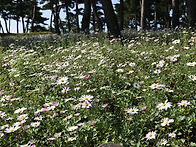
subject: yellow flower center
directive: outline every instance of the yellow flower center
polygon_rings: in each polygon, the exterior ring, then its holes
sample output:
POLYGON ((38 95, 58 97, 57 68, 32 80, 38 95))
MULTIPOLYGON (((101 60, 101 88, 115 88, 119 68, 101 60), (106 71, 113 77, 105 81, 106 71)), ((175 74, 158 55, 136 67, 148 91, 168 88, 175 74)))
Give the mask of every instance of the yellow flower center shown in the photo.
POLYGON ((85 106, 88 106, 88 104, 85 104, 85 106))
POLYGON ((86 100, 88 100, 88 98, 83 99, 86 100))
POLYGON ((150 134, 149 137, 152 137, 152 134, 150 134))
POLYGON ((182 103, 183 107, 186 103, 182 103))
POLYGON ((75 137, 70 137, 70 139, 73 139, 75 137))
POLYGON ((12 130, 11 128, 10 132, 14 132, 13 128, 12 130))
POLYGON ((131 111, 132 112, 134 112, 133 108, 131 111))
POLYGON ((162 106, 165 106, 167 104, 162 104, 162 106))

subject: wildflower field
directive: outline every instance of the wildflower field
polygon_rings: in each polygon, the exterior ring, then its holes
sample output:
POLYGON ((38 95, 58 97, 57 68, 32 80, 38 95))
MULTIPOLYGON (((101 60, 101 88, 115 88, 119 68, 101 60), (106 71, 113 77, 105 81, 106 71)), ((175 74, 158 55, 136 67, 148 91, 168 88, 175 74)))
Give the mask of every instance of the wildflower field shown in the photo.
POLYGON ((109 40, 105 34, 92 34, 86 35, 80 34, 68 34, 63 36, 59 36, 50 34, 37 35, 5 36, 0 38, 0 147, 15 147, 19 146, 26 147, 95 147, 107 142, 113 142, 121 145, 125 147, 164 146, 180 147, 189 146, 196 146, 196 118, 195 114, 196 98, 196 32, 189 30, 180 30, 178 31, 166 31, 141 33, 137 32, 127 32, 123 34, 124 38, 122 43, 118 40, 109 40))

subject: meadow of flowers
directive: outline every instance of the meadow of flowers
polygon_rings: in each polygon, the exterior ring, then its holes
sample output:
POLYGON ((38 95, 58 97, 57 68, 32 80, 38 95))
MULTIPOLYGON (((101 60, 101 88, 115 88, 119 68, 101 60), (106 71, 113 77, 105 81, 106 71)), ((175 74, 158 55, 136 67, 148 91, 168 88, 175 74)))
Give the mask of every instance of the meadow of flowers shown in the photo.
POLYGON ((112 142, 120 144, 125 147, 136 146, 196 146, 196 118, 195 114, 196 98, 196 32, 189 30, 182 30, 177 32, 170 31, 138 33, 126 32, 123 44, 118 40, 110 40, 103 34, 84 35, 72 34, 68 34, 63 36, 49 35, 9 36, 0 38, 0 146, 5 147, 11 146, 15 147, 19 146, 24 147, 58 146, 73 147, 95 147, 107 142, 112 142))

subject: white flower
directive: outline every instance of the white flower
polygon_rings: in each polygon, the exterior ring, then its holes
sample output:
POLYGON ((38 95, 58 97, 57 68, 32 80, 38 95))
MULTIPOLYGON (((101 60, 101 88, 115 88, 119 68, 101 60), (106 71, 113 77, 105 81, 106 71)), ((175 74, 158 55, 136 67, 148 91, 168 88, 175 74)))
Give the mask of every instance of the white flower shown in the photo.
POLYGON ((175 138, 176 136, 176 134, 174 133, 169 133, 168 136, 172 138, 175 138))
POLYGON ((57 82, 57 84, 69 84, 68 79, 68 77, 64 76, 66 77, 60 78, 57 82))
POLYGON ((169 100, 167 100, 163 103, 161 103, 157 105, 157 108, 160 110, 165 109, 166 110, 172 106, 171 103, 172 102, 166 102, 169 100))
POLYGON ((82 95, 79 99, 79 101, 92 101, 93 96, 91 95, 82 95))
POLYGON ((135 108, 131 108, 126 110, 128 114, 134 114, 138 113, 138 109, 134 107, 135 108))
POLYGON ((34 122, 30 124, 32 125, 30 126, 34 127, 38 127, 40 124, 40 122, 34 122))
POLYGON ((193 63, 190 62, 185 65, 190 66, 195 66, 196 64, 196 62, 191 62, 193 63))
POLYGON ((185 106, 191 105, 189 104, 191 103, 186 100, 182 100, 179 104, 178 102, 178 106, 182 106, 187 107, 185 106))
POLYGON ((4 133, 0 132, 0 138, 4 136, 4 133))
POLYGON ((177 61, 177 58, 173 56, 171 56, 170 59, 170 61, 174 62, 177 61))
POLYGON ((155 66, 158 67, 163 67, 165 63, 165 62, 166 61, 163 60, 159 61, 159 63, 155 66))
POLYGON ((21 113, 25 110, 26 110, 28 109, 23 107, 21 108, 20 108, 14 111, 16 112, 13 113, 21 113))
POLYGON ((131 67, 133 67, 137 64, 133 63, 129 63, 130 68, 131 67))
POLYGON ((157 69, 153 72, 156 74, 162 73, 161 72, 161 70, 157 69))
POLYGON ((6 128, 5 131, 7 133, 11 133, 19 129, 21 127, 19 126, 13 126, 9 128, 6 128))
POLYGON ((57 138, 61 136, 61 132, 60 133, 56 133, 55 132, 54 137, 57 138))
POLYGON ((19 120, 20 121, 28 118, 28 114, 24 114, 19 116, 18 115, 17 120, 19 120))
POLYGON ((175 40, 171 43, 176 44, 180 43, 180 42, 179 38, 178 40, 175 40))
POLYGON ((118 69, 115 71, 120 72, 121 72, 121 73, 125 71, 122 69, 118 69))
POLYGON ((175 121, 173 119, 165 118, 163 120, 163 123, 161 123, 161 126, 167 126, 165 125, 169 126, 170 123, 175 121))
POLYGON ((159 142, 160 145, 166 145, 167 144, 167 140, 165 139, 161 139, 159 142))
POLYGON ((73 127, 69 127, 67 130, 71 132, 77 129, 79 127, 77 126, 71 126, 73 127))
POLYGON ((152 132, 154 131, 150 132, 147 134, 146 135, 147 140, 155 139, 156 133, 157 132, 152 132))
POLYGON ((64 87, 62 91, 61 91, 63 94, 68 92, 69 91, 70 91, 69 87, 65 87, 65 89, 64 87))
POLYGON ((71 141, 76 140, 76 137, 72 137, 68 138, 68 141, 71 141))
POLYGON ((0 118, 4 118, 6 115, 6 113, 2 111, 0 111, 0 118))
POLYGON ((187 77, 191 80, 194 81, 196 80, 196 76, 195 75, 191 75, 187 77))

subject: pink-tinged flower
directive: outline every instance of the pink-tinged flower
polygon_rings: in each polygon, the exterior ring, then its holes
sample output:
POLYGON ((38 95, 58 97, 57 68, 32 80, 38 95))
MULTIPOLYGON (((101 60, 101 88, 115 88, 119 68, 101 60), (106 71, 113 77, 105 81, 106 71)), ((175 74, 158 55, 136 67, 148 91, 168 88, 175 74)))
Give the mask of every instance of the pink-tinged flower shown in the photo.
POLYGON ((98 99, 93 100, 98 103, 100 100, 98 99))
POLYGON ((146 110, 147 107, 145 106, 140 109, 142 110, 146 110))
POLYGON ((179 104, 178 102, 178 106, 182 106, 185 107, 189 105, 191 105, 189 104, 191 103, 186 100, 182 100, 179 104))
POLYGON ((72 141, 76 140, 76 137, 72 137, 68 138, 68 141, 72 141))
POLYGON ((34 122, 30 124, 32 125, 30 126, 34 127, 38 127, 40 124, 40 122, 34 122))
POLYGON ((83 78, 85 79, 89 79, 90 77, 90 75, 87 75, 83 78))
POLYGON ((175 121, 173 119, 165 118, 164 119, 162 124, 161 122, 161 126, 167 126, 165 125, 169 126, 170 123, 175 121))
POLYGON ((87 109, 91 107, 92 106, 90 102, 86 101, 82 103, 82 108, 86 108, 87 109))
POLYGON ((28 114, 24 114, 17 117, 18 122, 19 121, 20 121, 24 120, 28 118, 28 114))
POLYGON ((78 113, 74 114, 74 116, 79 116, 80 114, 81 113, 78 113))
POLYGON ((103 104, 102 107, 105 108, 109 105, 107 104, 103 104))
POLYGON ((85 124, 83 123, 80 123, 76 125, 80 126, 83 126, 85 124))
POLYGON ((50 78, 53 79, 54 79, 58 77, 58 75, 55 75, 50 78))
POLYGON ((51 138, 53 137, 46 139, 48 140, 55 140, 57 138, 51 138))
POLYGON ((94 122, 90 122, 89 125, 92 126, 94 125, 94 122))
POLYGON ((150 132, 147 134, 146 135, 147 140, 155 139, 156 135, 156 132, 152 132, 154 131, 150 132))
POLYGON ((54 136, 55 138, 59 138, 61 136, 61 132, 59 133, 55 133, 54 136))
POLYGON ((68 92, 69 91, 70 91, 69 87, 65 87, 65 89, 64 87, 62 91, 61 91, 63 94, 68 92))
POLYGON ((168 136, 172 138, 175 138, 176 136, 176 134, 174 133, 169 133, 168 136))
POLYGON ((169 103, 167 99, 164 103, 161 103, 157 105, 157 108, 160 110, 165 109, 166 110, 172 106, 170 101, 169 103))

